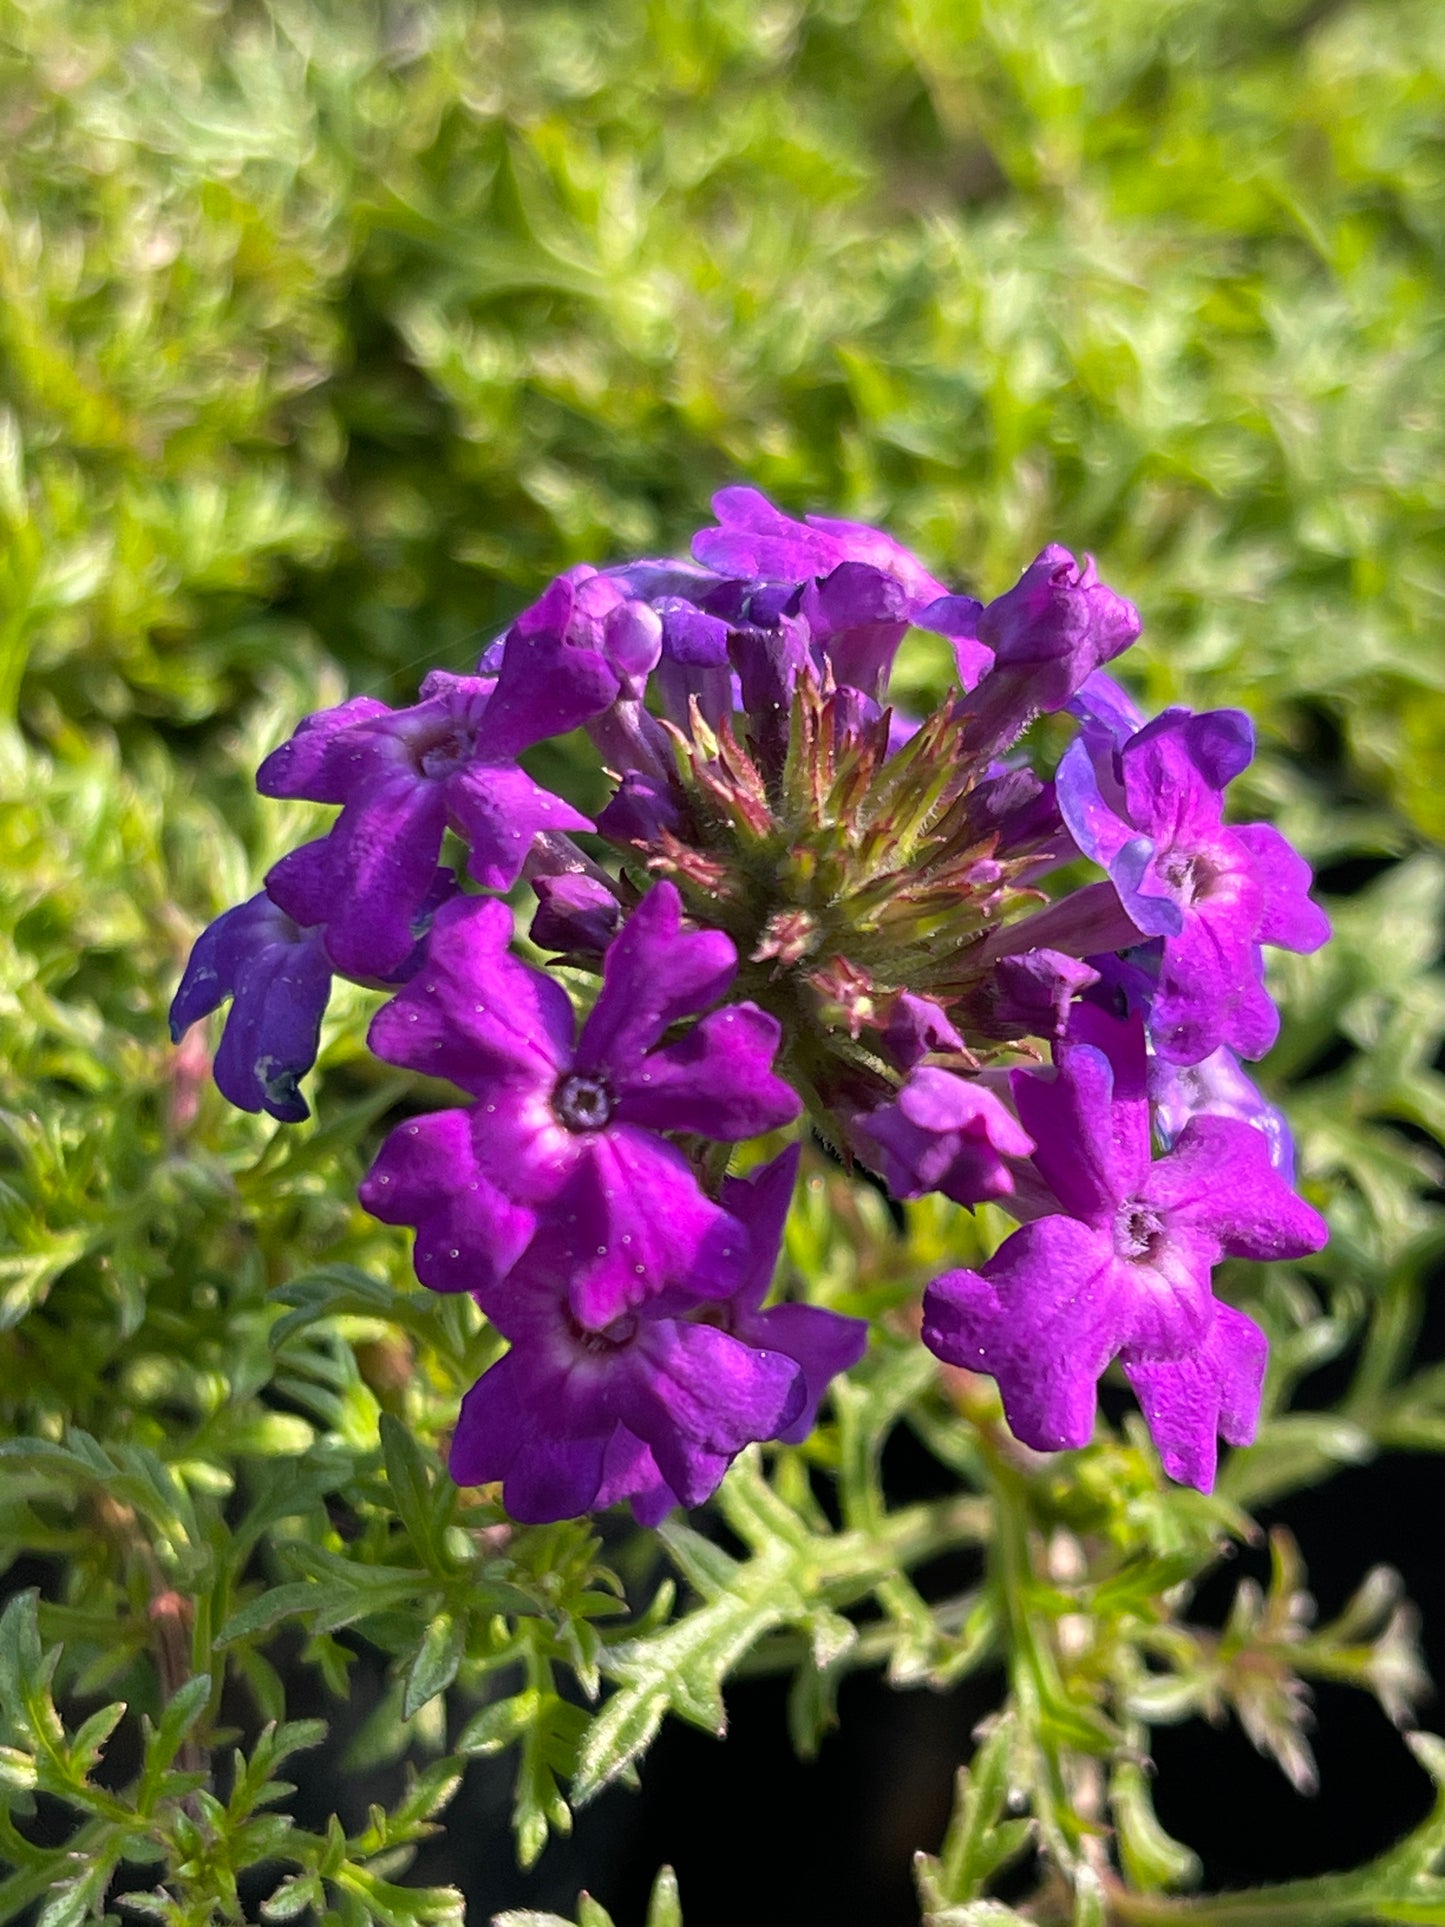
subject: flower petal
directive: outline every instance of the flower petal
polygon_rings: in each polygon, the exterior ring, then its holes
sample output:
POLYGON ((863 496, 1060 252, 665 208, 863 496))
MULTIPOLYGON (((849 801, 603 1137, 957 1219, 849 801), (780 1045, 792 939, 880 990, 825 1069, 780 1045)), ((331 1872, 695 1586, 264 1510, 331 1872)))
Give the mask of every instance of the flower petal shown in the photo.
POLYGON ((577 1320, 590 1330, 601 1330, 640 1302, 665 1290, 689 1305, 731 1294, 745 1273, 749 1257, 749 1237, 742 1224, 704 1194, 686 1161, 673 1146, 647 1132, 623 1124, 577 1141, 584 1147, 577 1176, 544 1216, 576 1218, 578 1259, 571 1276, 570 1301, 577 1320))
POLYGON ((1036 1143, 1032 1162, 1068 1213, 1091 1224, 1109 1222, 1119 1202, 1134 1194, 1150 1165, 1148 1105, 1141 1095, 1135 1102, 1117 1096, 1113 1068, 1103 1053, 1091 1045, 1077 1045, 1060 1054, 1062 1062, 1051 1076, 1025 1071, 1013 1071, 1010 1080, 1021 1124, 1036 1143))
POLYGON ((760 1351, 711 1326, 658 1319, 638 1338, 636 1360, 617 1390, 617 1414, 622 1423, 649 1445, 663 1477, 685 1505, 697 1504, 712 1494, 728 1461, 747 1444, 775 1437, 796 1418, 804 1397, 802 1373, 794 1360, 779 1353, 760 1351))
POLYGON ((536 1213, 507 1196, 482 1170, 474 1151, 475 1111, 452 1109, 424 1115, 396 1127, 388 1136, 357 1192, 364 1209, 385 1223, 413 1226, 417 1230, 413 1264, 420 1282, 435 1290, 489 1292, 509 1273, 528 1245, 536 1228, 536 1213))
POLYGON ((867 1322, 806 1304, 785 1303, 738 1320, 733 1327, 736 1336, 751 1346, 783 1355, 796 1361, 803 1375, 804 1401, 796 1417, 777 1434, 782 1443, 800 1443, 814 1428, 820 1403, 832 1379, 856 1364, 866 1350, 869 1330, 867 1322))
POLYGON ((449 1458, 450 1475, 459 1486, 504 1481, 503 1500, 513 1519, 535 1525, 577 1516, 592 1509, 602 1483, 611 1428, 573 1435, 557 1429, 557 1393, 563 1382, 559 1374, 539 1375, 535 1361, 514 1349, 486 1371, 463 1400, 449 1458))
POLYGON ((1094 1429, 1097 1380, 1127 1335, 1129 1295, 1108 1235, 1057 1215, 1025 1226, 1008 1238, 981 1273, 962 1269, 935 1280, 924 1296, 923 1343, 944 1361, 997 1379, 1010 1428, 1021 1441, 1043 1451, 1087 1445, 1094 1429))
POLYGON ((468 873, 486 889, 509 890, 520 875, 537 833, 593 829, 592 821, 534 781, 522 769, 478 761, 458 771, 446 783, 446 804, 454 828, 469 844, 468 873))
POLYGON ((727 937, 716 931, 682 932, 680 895, 671 883, 659 882, 646 894, 611 944, 605 960, 603 989, 583 1028, 577 1055, 578 1068, 608 1071, 621 1085, 672 1023, 713 1003, 724 994, 736 970, 736 951, 727 937))
POLYGON ((738 1311, 754 1310, 762 1304, 772 1284, 801 1159, 801 1146, 794 1142, 771 1161, 743 1177, 725 1179, 721 1191, 721 1204, 747 1231, 750 1245, 748 1268, 732 1299, 738 1311))
POLYGON ((649 1053, 635 1071, 619 1083, 617 1116, 624 1121, 661 1131, 695 1132, 719 1141, 746 1139, 786 1125, 798 1116, 802 1105, 791 1088, 770 1069, 782 1035, 778 1021, 748 1002, 710 1013, 677 1042, 649 1053))
POLYGON ((269 754, 260 765, 256 780, 259 793, 269 797, 304 798, 323 803, 344 803, 350 794, 360 767, 367 759, 366 738, 350 735, 357 724, 394 714, 386 704, 364 695, 305 718, 290 739, 269 754))
POLYGON ((407 768, 390 768, 356 788, 319 851, 312 844, 279 861, 267 876, 267 891, 294 916, 316 920, 323 896, 327 947, 338 971, 363 978, 384 976, 404 962, 415 944, 414 921, 434 884, 446 815, 440 787, 407 768))
POLYGON ((1313 879, 1308 863, 1273 825, 1260 823, 1232 826, 1231 836, 1247 851, 1252 872, 1260 888, 1264 904, 1257 931, 1258 940, 1306 954, 1318 949, 1330 936, 1329 918, 1307 895, 1313 879))
POLYGON ((449 1079, 478 1097, 491 1097, 499 1080, 520 1090, 550 1090, 570 1059, 575 1020, 570 1002, 562 986, 510 956, 513 916, 505 903, 472 897, 455 899, 438 909, 429 940, 426 966, 373 1019, 367 1043, 384 1061, 449 1079))
POLYGON ((1122 1363, 1169 1476, 1207 1493, 1213 1489, 1219 1433, 1236 1446, 1250 1443, 1254 1437, 1267 1360, 1267 1340, 1251 1319, 1227 1306, 1219 1304, 1208 1340, 1197 1350, 1170 1358, 1123 1354, 1122 1363))
POLYGON ((1295 1194, 1271 1162, 1269 1145, 1262 1133, 1236 1118, 1208 1115, 1190 1118, 1171 1153, 1153 1164, 1139 1196, 1166 1213, 1171 1224, 1209 1236, 1228 1255, 1265 1260, 1297 1258, 1321 1249, 1328 1240, 1328 1226, 1320 1214, 1295 1194))

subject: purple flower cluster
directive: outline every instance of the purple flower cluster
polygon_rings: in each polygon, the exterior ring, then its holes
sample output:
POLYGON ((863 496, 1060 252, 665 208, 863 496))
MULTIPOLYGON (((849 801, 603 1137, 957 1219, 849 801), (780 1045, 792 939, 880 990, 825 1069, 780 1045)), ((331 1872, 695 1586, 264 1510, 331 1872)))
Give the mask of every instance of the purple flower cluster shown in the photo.
POLYGON ((1260 947, 1312 950, 1329 934, 1303 862, 1271 825, 1225 822, 1225 791, 1254 752, 1249 720, 1234 710, 1145 717, 1103 669, 1138 637, 1138 612, 1063 548, 1049 547, 992 603, 952 592, 888 535, 858 523, 786 516, 752 489, 727 489, 687 559, 569 570, 463 676, 433 671, 409 709, 361 697, 309 719, 260 768, 262 793, 340 806, 329 833, 280 859, 256 899, 221 916, 198 941, 171 1009, 175 1034, 231 999, 214 1075, 231 1102, 295 1122, 334 973, 391 992, 368 1038, 378 1059, 450 1083, 465 1101, 396 1124, 360 1189, 375 1217, 414 1229, 417 1276, 435 1291, 469 1291, 509 1346, 463 1401, 451 1454, 456 1479, 499 1483, 513 1517, 541 1522, 628 1500, 643 1522, 707 1498, 745 1444, 805 1437, 831 1379, 862 1355, 865 1325, 803 1302, 767 1304, 800 1159, 798 1142, 729 1177, 732 1149, 806 1121, 901 1200, 938 1192, 964 1206, 999 1202, 1020 1224, 983 1266, 940 1276, 924 1297, 924 1340, 942 1360, 995 1377, 1014 1434, 1040 1451, 1083 1446, 1093 1435, 1098 1378, 1117 1359, 1171 1475, 1208 1490, 1220 1438, 1245 1445, 1256 1423, 1267 1350, 1262 1331, 1211 1288, 1221 1258, 1298 1259, 1323 1245, 1324 1221, 1295 1194, 1289 1128, 1240 1066, 1269 1048, 1277 1028, 1260 947), (595 822, 536 782, 521 760, 538 744, 584 727, 616 785, 595 822), (913 628, 950 640, 958 681, 931 716, 906 717, 886 702, 894 658, 913 628), (1051 781, 1031 765, 1029 725, 1044 713, 1072 715, 1078 728, 1051 781), (519 955, 509 893, 522 880, 536 896, 529 937, 551 972, 519 955), (448 832, 466 849, 464 877, 440 865, 448 832), (1054 880, 1084 858, 1096 879, 1062 891, 1054 880))

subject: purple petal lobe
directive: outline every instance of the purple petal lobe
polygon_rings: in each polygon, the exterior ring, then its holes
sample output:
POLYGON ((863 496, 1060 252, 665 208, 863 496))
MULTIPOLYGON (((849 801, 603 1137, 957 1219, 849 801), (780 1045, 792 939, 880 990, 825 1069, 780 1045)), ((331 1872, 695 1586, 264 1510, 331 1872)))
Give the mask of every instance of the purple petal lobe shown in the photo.
POLYGON ((1111 1238, 1068 1218, 1050 1217, 1025 1226, 1008 1238, 982 1273, 964 1270, 946 1274, 929 1287, 924 1300, 923 1342, 944 1361, 996 1377, 1010 1427, 1021 1441, 1043 1451, 1087 1445, 1095 1422, 1097 1379, 1119 1348, 1121 1286, 1111 1238))
POLYGON ((476 763, 458 772, 447 784, 447 803, 456 829, 471 844, 467 870, 486 889, 507 890, 516 882, 537 833, 593 829, 592 821, 534 782, 522 769, 476 763))
POLYGON ((1153 1166, 1140 1196, 1168 1213, 1171 1223, 1212 1239, 1223 1254, 1265 1260, 1297 1258, 1321 1249, 1328 1240, 1328 1227, 1320 1214, 1295 1194, 1270 1161, 1269 1145, 1261 1133, 1235 1118, 1197 1115, 1188 1122, 1172 1152, 1153 1166))
POLYGON ((1260 941, 1303 953, 1311 953, 1328 940, 1331 928, 1326 914, 1307 897, 1312 880, 1310 867, 1279 831, 1269 824, 1234 825, 1232 835, 1248 854, 1252 872, 1263 896, 1263 907, 1257 934, 1260 941))
POLYGON ((719 1459, 725 1464, 748 1443, 774 1437, 797 1416, 805 1396, 799 1365, 784 1354, 759 1351, 710 1326, 658 1319, 639 1342, 646 1358, 646 1382, 638 1375, 619 1387, 618 1418, 650 1446, 664 1479, 686 1505, 696 1504, 710 1496, 720 1478, 719 1459))
POLYGON ((213 1065, 215 1082, 229 1102, 251 1113, 263 1110, 281 1122, 298 1122, 310 1113, 297 1085, 316 1060, 321 1022, 329 997, 332 972, 319 929, 301 928, 263 893, 219 917, 197 940, 169 1012, 173 1040, 229 997, 233 999, 213 1065))
POLYGON ((719 1010, 702 1019, 678 1042, 650 1053, 635 1072, 619 1084, 617 1117, 655 1130, 695 1132, 721 1141, 753 1137, 795 1120, 802 1107, 791 1087, 772 1074, 771 1066, 782 1035, 778 1021, 748 1002, 719 1010))
POLYGON ((674 596, 661 599, 655 606, 662 620, 662 650, 669 660, 679 664, 700 668, 725 668, 728 663, 729 625, 719 617, 702 612, 690 602, 674 596))
POLYGON ((500 1191, 479 1165, 474 1147, 475 1113, 456 1109, 423 1115, 392 1130, 357 1193, 364 1208, 384 1222, 416 1227, 414 1266, 421 1282, 434 1290, 488 1292, 511 1270, 526 1248, 536 1228, 536 1214, 500 1191))
POLYGON ((575 1180, 545 1213, 560 1225, 576 1219, 576 1255, 569 1281, 569 1302, 578 1321, 590 1330, 602 1330, 665 1285, 692 1305, 731 1294, 747 1270, 750 1245, 745 1227, 703 1193, 685 1159, 673 1146, 644 1131, 621 1125, 596 1136, 575 1180))
POLYGON ((1020 1121, 1035 1143, 1033 1162, 1064 1208, 1074 1216, 1090 1224, 1109 1222, 1118 1204, 1136 1191, 1149 1167, 1149 1122, 1147 1102, 1116 1102, 1113 1069, 1103 1053, 1088 1045, 1070 1048, 1053 1076, 1017 1070, 1010 1079, 1020 1121))
POLYGON ((805 1304, 785 1303, 736 1321, 734 1334, 749 1345, 794 1360, 803 1376, 803 1402, 792 1422, 784 1423, 776 1436, 785 1444, 801 1443, 816 1425, 819 1406, 833 1378, 853 1367, 867 1350, 868 1322, 805 1304))
POLYGON ((1123 1365, 1160 1454, 1166 1474, 1207 1493, 1213 1489, 1219 1434, 1235 1445, 1249 1444, 1254 1436, 1267 1359, 1267 1340, 1254 1322, 1228 1306, 1219 1305, 1208 1340, 1195 1351, 1169 1358, 1124 1354, 1123 1365))
POLYGON ((774 1159, 744 1177, 725 1179, 720 1199, 726 1210, 745 1226, 749 1236, 749 1265, 732 1301, 738 1310, 755 1310, 761 1306, 771 1286, 801 1159, 801 1147, 795 1142, 774 1159))
POLYGON ((505 1504, 512 1517, 523 1523, 544 1523, 585 1513, 593 1506, 602 1483, 610 1431, 558 1434, 530 1362, 514 1350, 491 1367, 464 1398, 450 1453, 449 1469, 456 1484, 467 1485, 503 1480, 505 1504))
POLYGON ((355 777, 357 742, 351 735, 355 725, 393 714, 386 704, 369 697, 356 697, 336 707, 305 718, 291 739, 274 750, 262 763, 257 774, 257 787, 262 796, 303 798, 324 803, 344 803, 355 777))
POLYGON ((674 886, 663 881, 654 886, 635 909, 607 952, 603 989, 584 1026, 578 1049, 578 1065, 609 1070, 619 1080, 627 1079, 644 1054, 654 1046, 672 1023, 705 1007, 724 994, 736 970, 736 953, 730 941, 720 932, 682 932, 680 896, 674 886))
POLYGON ((429 942, 427 967, 375 1015, 368 1039, 370 1049, 385 1061, 447 1078, 480 1097, 490 1095, 498 1081, 526 1090, 550 1089, 570 1057, 575 1022, 569 998, 558 984, 510 956, 508 948, 513 932, 511 910, 500 901, 461 897, 439 909, 429 942))
MULTIPOLYGON (((434 882, 446 816, 440 787, 403 769, 389 770, 354 793, 326 839, 327 947, 339 971, 358 977, 382 977, 402 964, 414 947, 414 921, 434 882)), ((278 902, 286 902, 293 859, 283 858, 267 877, 268 888, 278 902)))
POLYGON ((489 762, 508 762, 539 741, 567 733, 604 711, 618 695, 619 677, 603 655, 606 639, 602 623, 591 625, 577 609, 577 586, 561 578, 533 609, 517 619, 506 639, 495 691, 485 713, 478 739, 479 753, 489 762))

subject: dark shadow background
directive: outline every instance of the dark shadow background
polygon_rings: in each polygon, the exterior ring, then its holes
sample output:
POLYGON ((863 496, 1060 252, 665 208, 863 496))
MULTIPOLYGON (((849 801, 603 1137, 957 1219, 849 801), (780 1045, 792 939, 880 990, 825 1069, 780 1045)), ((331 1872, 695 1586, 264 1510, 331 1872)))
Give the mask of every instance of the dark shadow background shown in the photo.
MULTIPOLYGON (((469 1892, 469 1918, 481 1923, 502 1906, 545 1907, 573 1917, 577 1890, 584 1885, 613 1912, 618 1927, 641 1927, 657 1867, 670 1862, 678 1872, 686 1927, 788 1927, 817 1920, 833 1927, 918 1927, 910 1863, 915 1850, 937 1851, 948 1821, 955 1769, 970 1756, 973 1726, 998 1702, 1002 1681, 989 1672, 948 1694, 892 1690, 872 1674, 849 1678, 840 1694, 840 1722, 811 1764, 795 1760, 787 1739, 785 1681, 740 1682, 728 1694, 730 1729, 725 1743, 669 1721, 643 1764, 640 1792, 614 1791, 580 1817, 574 1839, 553 1844, 530 1875, 519 1874, 505 1857, 506 1765, 472 1777, 448 1814, 447 1838, 420 1860, 410 1878, 450 1878, 469 1892)), ((1431 1783, 1376 1703, 1364 1692, 1326 1685, 1315 1690, 1319 1793, 1299 1796, 1232 1722, 1217 1730, 1200 1721, 1155 1729, 1156 1803, 1162 1824, 1202 1856, 1207 1887, 1228 1888, 1349 1868, 1388 1848, 1430 1809, 1431 1783)), ((1435 1680, 1445 1679, 1445 1567, 1437 1523, 1445 1512, 1445 1460, 1401 1456, 1354 1469, 1259 1515, 1261 1525, 1285 1524, 1299 1541, 1322 1619, 1337 1613, 1372 1564, 1397 1566, 1423 1616, 1427 1666, 1435 1680)), ((1191 1617, 1220 1621, 1241 1576, 1268 1579, 1267 1554, 1248 1550, 1207 1581, 1191 1617)), ((1437 1700, 1421 1708, 1421 1725, 1438 1728, 1445 1716, 1437 1700)), ((1444 1307, 1434 1337, 1445 1348, 1444 1307)))

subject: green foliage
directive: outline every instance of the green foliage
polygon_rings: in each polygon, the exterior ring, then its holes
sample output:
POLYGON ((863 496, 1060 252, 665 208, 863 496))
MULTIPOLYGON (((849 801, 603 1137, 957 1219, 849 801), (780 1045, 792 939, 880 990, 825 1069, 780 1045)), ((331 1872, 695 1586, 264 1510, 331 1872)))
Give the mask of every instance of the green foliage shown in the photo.
MULTIPOLYGON (((561 4, 0 0, 0 1428, 0 1561, 47 1575, 0 1619, 0 1916, 69 1927, 118 1905, 168 1921, 446 1922, 462 1903, 402 1877, 471 1760, 511 1762, 517 1854, 531 1863, 584 1799, 639 1772, 666 1717, 721 1731, 730 1678, 787 1676, 792 1743, 817 1748, 851 1669, 940 1690, 989 1664, 1005 1682, 939 1853, 918 1869, 929 1924, 1445 1921, 1445 1803, 1397 1849, 1351 1875, 1214 1898, 1153 1812, 1143 1762, 1152 1724, 1231 1717, 1301 1785, 1314 1771, 1302 1727, 1312 1680, 1352 1682, 1406 1725, 1423 1690, 1412 1611, 1377 1567, 1335 1621, 1316 1628, 1295 1550, 1277 1534, 1269 1589, 1243 1584, 1221 1632, 1191 1623, 1192 1592, 1259 1507, 1381 1453, 1445 1447, 1445 1369, 1412 1359, 1428 1278, 1445 1248, 1434 1151, 1445 1128, 1442 815, 1445 417, 1433 377, 1445 328, 1440 136, 1445 20, 1423 0, 1239 9, 1216 0, 922 0, 561 4), (1263 740, 1242 805, 1273 817, 1318 864, 1390 858, 1375 882, 1334 904, 1336 942, 1275 969, 1286 1025, 1265 1077, 1297 1123, 1303 1184, 1334 1227, 1318 1259, 1222 1276, 1274 1341, 1265 1426, 1208 1500, 1167 1487, 1137 1426, 1050 1461, 1012 1443, 989 1386, 937 1371, 911 1336, 920 1285, 983 1252, 1002 1226, 930 1201, 897 1230, 876 1197, 819 1165, 790 1221, 785 1289, 874 1320, 874 1346, 807 1445, 740 1461, 708 1522, 519 1529, 441 1470, 459 1399, 500 1348, 469 1302, 417 1291, 402 1238, 358 1211, 354 1181, 406 1087, 363 1053, 368 996, 343 988, 328 1014, 313 1123, 287 1131, 228 1110, 209 1082, 206 1036, 170 1046, 164 1011, 192 938, 317 817, 253 796, 255 763, 306 712, 363 687, 409 690, 422 664, 458 664, 559 566, 675 545, 719 484, 746 477, 799 508, 882 518, 952 580, 995 593, 1046 539, 1088 549, 1145 611, 1145 698, 1248 706, 1263 740), (286 1717, 298 1670, 340 1702, 361 1651, 388 1670, 350 1763, 405 1764, 410 1783, 363 1824, 297 1827, 279 1770, 322 1729, 286 1717), (883 1443, 902 1425, 957 1479, 949 1499, 898 1506, 881 1480, 883 1443), (1349 1385, 1328 1412, 1295 1405, 1306 1378, 1342 1359, 1349 1385), (973 1561, 973 1581, 939 1600, 919 1570, 945 1551, 973 1561), (998 1875, 1038 1877, 1025 1917, 989 1897, 998 1875)), ((681 1927, 675 1882, 663 1872, 647 1927, 681 1927)), ((1438 1783, 1440 1742, 1409 1739, 1438 1783)))

